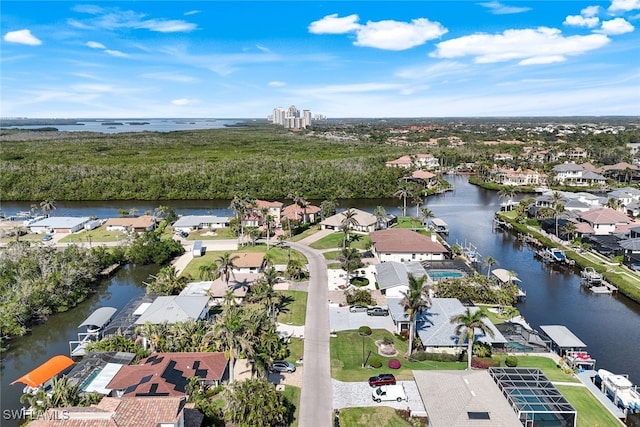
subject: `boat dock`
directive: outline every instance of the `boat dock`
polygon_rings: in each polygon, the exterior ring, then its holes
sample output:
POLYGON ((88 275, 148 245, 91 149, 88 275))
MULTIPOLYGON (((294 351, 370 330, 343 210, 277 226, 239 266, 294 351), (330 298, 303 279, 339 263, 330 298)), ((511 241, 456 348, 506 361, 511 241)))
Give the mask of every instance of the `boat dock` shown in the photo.
POLYGON ((597 286, 587 281, 582 281, 582 285, 586 287, 592 292, 596 294, 612 294, 618 291, 617 287, 603 280, 597 286))
POLYGON ((585 370, 577 373, 576 374, 577 377, 602 404, 610 412, 619 419, 624 419, 626 416, 622 409, 615 405, 595 384, 594 379, 597 375, 597 372, 594 370, 585 370))
POLYGON ((96 341, 102 338, 102 333, 105 327, 111 320, 117 309, 113 307, 101 307, 96 310, 77 327, 80 328, 86 328, 86 332, 78 332, 78 339, 69 341, 70 355, 73 357, 80 357, 86 355, 86 348, 89 343, 96 341))

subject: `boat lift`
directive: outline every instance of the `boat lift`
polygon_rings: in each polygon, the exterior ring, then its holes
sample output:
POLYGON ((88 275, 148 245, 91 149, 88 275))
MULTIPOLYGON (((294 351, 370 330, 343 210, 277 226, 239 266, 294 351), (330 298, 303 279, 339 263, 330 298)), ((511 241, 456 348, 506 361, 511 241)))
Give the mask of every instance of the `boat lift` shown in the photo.
POLYGON ((70 353, 71 357, 80 357, 86 355, 86 348, 89 343, 100 339, 105 326, 111 321, 117 309, 113 307, 101 307, 93 312, 90 316, 81 323, 77 328, 86 328, 84 332, 78 332, 78 339, 69 341, 70 353))

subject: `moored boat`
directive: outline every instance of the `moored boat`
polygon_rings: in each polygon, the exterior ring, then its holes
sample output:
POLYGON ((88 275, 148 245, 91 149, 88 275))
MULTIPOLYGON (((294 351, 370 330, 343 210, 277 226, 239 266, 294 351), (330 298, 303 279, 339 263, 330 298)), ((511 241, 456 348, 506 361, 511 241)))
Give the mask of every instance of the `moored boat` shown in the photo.
POLYGON ((601 283, 603 279, 602 275, 596 271, 593 267, 586 267, 581 273, 581 278, 587 282, 587 283, 596 285, 601 283))
POLYGON ((637 389, 637 386, 633 385, 627 376, 613 373, 603 369, 599 369, 597 372, 601 380, 601 386, 604 393, 618 406, 631 413, 636 413, 640 412, 640 394, 637 389))

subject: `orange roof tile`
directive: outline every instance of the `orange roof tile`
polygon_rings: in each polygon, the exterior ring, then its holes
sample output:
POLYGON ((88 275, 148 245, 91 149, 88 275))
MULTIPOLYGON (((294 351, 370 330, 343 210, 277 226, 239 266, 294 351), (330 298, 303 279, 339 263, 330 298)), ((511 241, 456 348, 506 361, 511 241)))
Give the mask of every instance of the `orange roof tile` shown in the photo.
POLYGON ((21 382, 30 387, 37 387, 41 385, 58 374, 74 364, 74 361, 68 357, 63 355, 59 355, 53 357, 38 367, 12 382, 12 385, 18 382, 21 382))

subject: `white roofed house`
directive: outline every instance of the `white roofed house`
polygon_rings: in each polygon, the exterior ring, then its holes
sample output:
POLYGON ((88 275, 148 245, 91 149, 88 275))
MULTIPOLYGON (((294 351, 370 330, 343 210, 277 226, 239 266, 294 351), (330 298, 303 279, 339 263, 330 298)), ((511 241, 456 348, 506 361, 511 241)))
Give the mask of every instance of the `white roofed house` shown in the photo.
POLYGON ((443 245, 438 242, 435 233, 428 237, 408 229, 392 228, 394 229, 379 230, 369 234, 373 245, 372 251, 378 258, 380 262, 392 261, 403 262, 434 260, 444 260, 449 252, 443 245))
POLYGON ((210 298, 207 296, 190 296, 175 295, 171 296, 158 296, 152 303, 148 303, 140 308, 135 314, 139 314, 141 316, 135 321, 135 325, 142 325, 148 322, 154 324, 158 324, 166 322, 170 324, 207 318, 210 298))
MULTIPOLYGON (((369 213, 355 208, 350 208, 355 214, 354 218, 358 223, 351 225, 351 231, 365 233, 369 233, 376 230, 378 221, 375 215, 369 213)), ((341 212, 327 218, 320 223, 321 229, 340 231, 342 228, 342 224, 345 217, 344 212, 341 212)))
POLYGON ((186 215, 180 217, 173 225, 174 230, 188 232, 205 229, 217 229, 229 227, 230 221, 230 217, 221 217, 209 215, 186 215))
POLYGON ((31 223, 27 224, 27 226, 32 233, 40 234, 53 232, 58 233, 72 233, 80 231, 84 229, 84 225, 92 220, 88 217, 65 217, 61 216, 59 217, 49 217, 37 220, 31 223))

